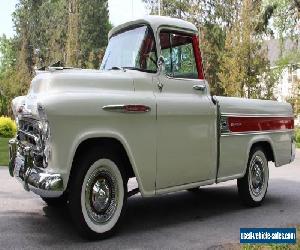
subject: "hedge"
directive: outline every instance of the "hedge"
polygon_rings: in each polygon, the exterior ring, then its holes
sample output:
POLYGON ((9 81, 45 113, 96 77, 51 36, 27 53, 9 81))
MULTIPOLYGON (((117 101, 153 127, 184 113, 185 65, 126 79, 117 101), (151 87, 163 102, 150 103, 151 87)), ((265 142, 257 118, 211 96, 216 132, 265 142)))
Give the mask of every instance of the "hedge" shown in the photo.
POLYGON ((11 138, 15 136, 17 131, 16 124, 11 118, 3 116, 1 116, 0 119, 0 137, 9 138, 11 138))

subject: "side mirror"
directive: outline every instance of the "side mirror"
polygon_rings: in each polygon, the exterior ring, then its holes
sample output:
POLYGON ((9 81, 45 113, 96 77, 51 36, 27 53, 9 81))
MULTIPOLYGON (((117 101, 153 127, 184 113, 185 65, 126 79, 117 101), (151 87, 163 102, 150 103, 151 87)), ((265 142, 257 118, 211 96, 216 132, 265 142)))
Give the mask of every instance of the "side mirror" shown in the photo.
POLYGON ((165 72, 165 60, 163 56, 159 56, 157 63, 158 71, 160 74, 165 72))

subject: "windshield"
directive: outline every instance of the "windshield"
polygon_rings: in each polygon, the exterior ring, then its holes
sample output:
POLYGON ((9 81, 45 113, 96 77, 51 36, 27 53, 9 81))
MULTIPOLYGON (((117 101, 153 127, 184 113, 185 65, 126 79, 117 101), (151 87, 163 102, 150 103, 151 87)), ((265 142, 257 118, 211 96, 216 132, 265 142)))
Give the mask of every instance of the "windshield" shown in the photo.
POLYGON ((126 31, 113 36, 109 41, 102 63, 100 69, 104 70, 108 70, 120 68, 124 68, 143 71, 150 72, 156 72, 157 68, 156 64, 157 60, 156 49, 154 37, 151 29, 146 26, 141 26, 126 31))

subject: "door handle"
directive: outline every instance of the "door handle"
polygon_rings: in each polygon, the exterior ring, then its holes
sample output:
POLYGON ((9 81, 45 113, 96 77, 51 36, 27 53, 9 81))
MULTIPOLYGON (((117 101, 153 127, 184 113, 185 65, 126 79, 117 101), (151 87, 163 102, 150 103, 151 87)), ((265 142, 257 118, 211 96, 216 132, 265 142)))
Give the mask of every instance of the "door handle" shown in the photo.
POLYGON ((200 84, 198 85, 194 85, 193 88, 194 90, 205 91, 206 89, 206 85, 200 84))

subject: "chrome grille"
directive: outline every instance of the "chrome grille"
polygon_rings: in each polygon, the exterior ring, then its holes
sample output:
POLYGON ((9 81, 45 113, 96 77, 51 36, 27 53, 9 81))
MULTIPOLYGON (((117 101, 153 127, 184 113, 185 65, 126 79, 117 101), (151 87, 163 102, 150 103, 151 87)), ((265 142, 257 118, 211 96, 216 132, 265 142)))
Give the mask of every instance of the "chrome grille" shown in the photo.
POLYGON ((32 119, 21 119, 23 120, 19 120, 19 130, 36 135, 39 135, 40 133, 39 126, 37 121, 32 119))
POLYGON ((27 146, 29 146, 31 150, 31 155, 33 162, 32 162, 34 166, 43 168, 44 166, 43 158, 44 154, 43 155, 44 148, 42 140, 42 133, 40 128, 39 127, 39 121, 33 119, 25 118, 24 118, 19 120, 18 124, 18 128, 17 139, 19 143, 19 152, 22 156, 23 152, 24 154, 23 149, 27 146))
POLYGON ((24 144, 32 146, 35 150, 39 151, 43 148, 40 147, 42 146, 41 139, 41 133, 39 127, 38 121, 37 121, 33 119, 20 119, 18 124, 19 124, 18 134, 17 135, 17 139, 23 144, 24 144))

